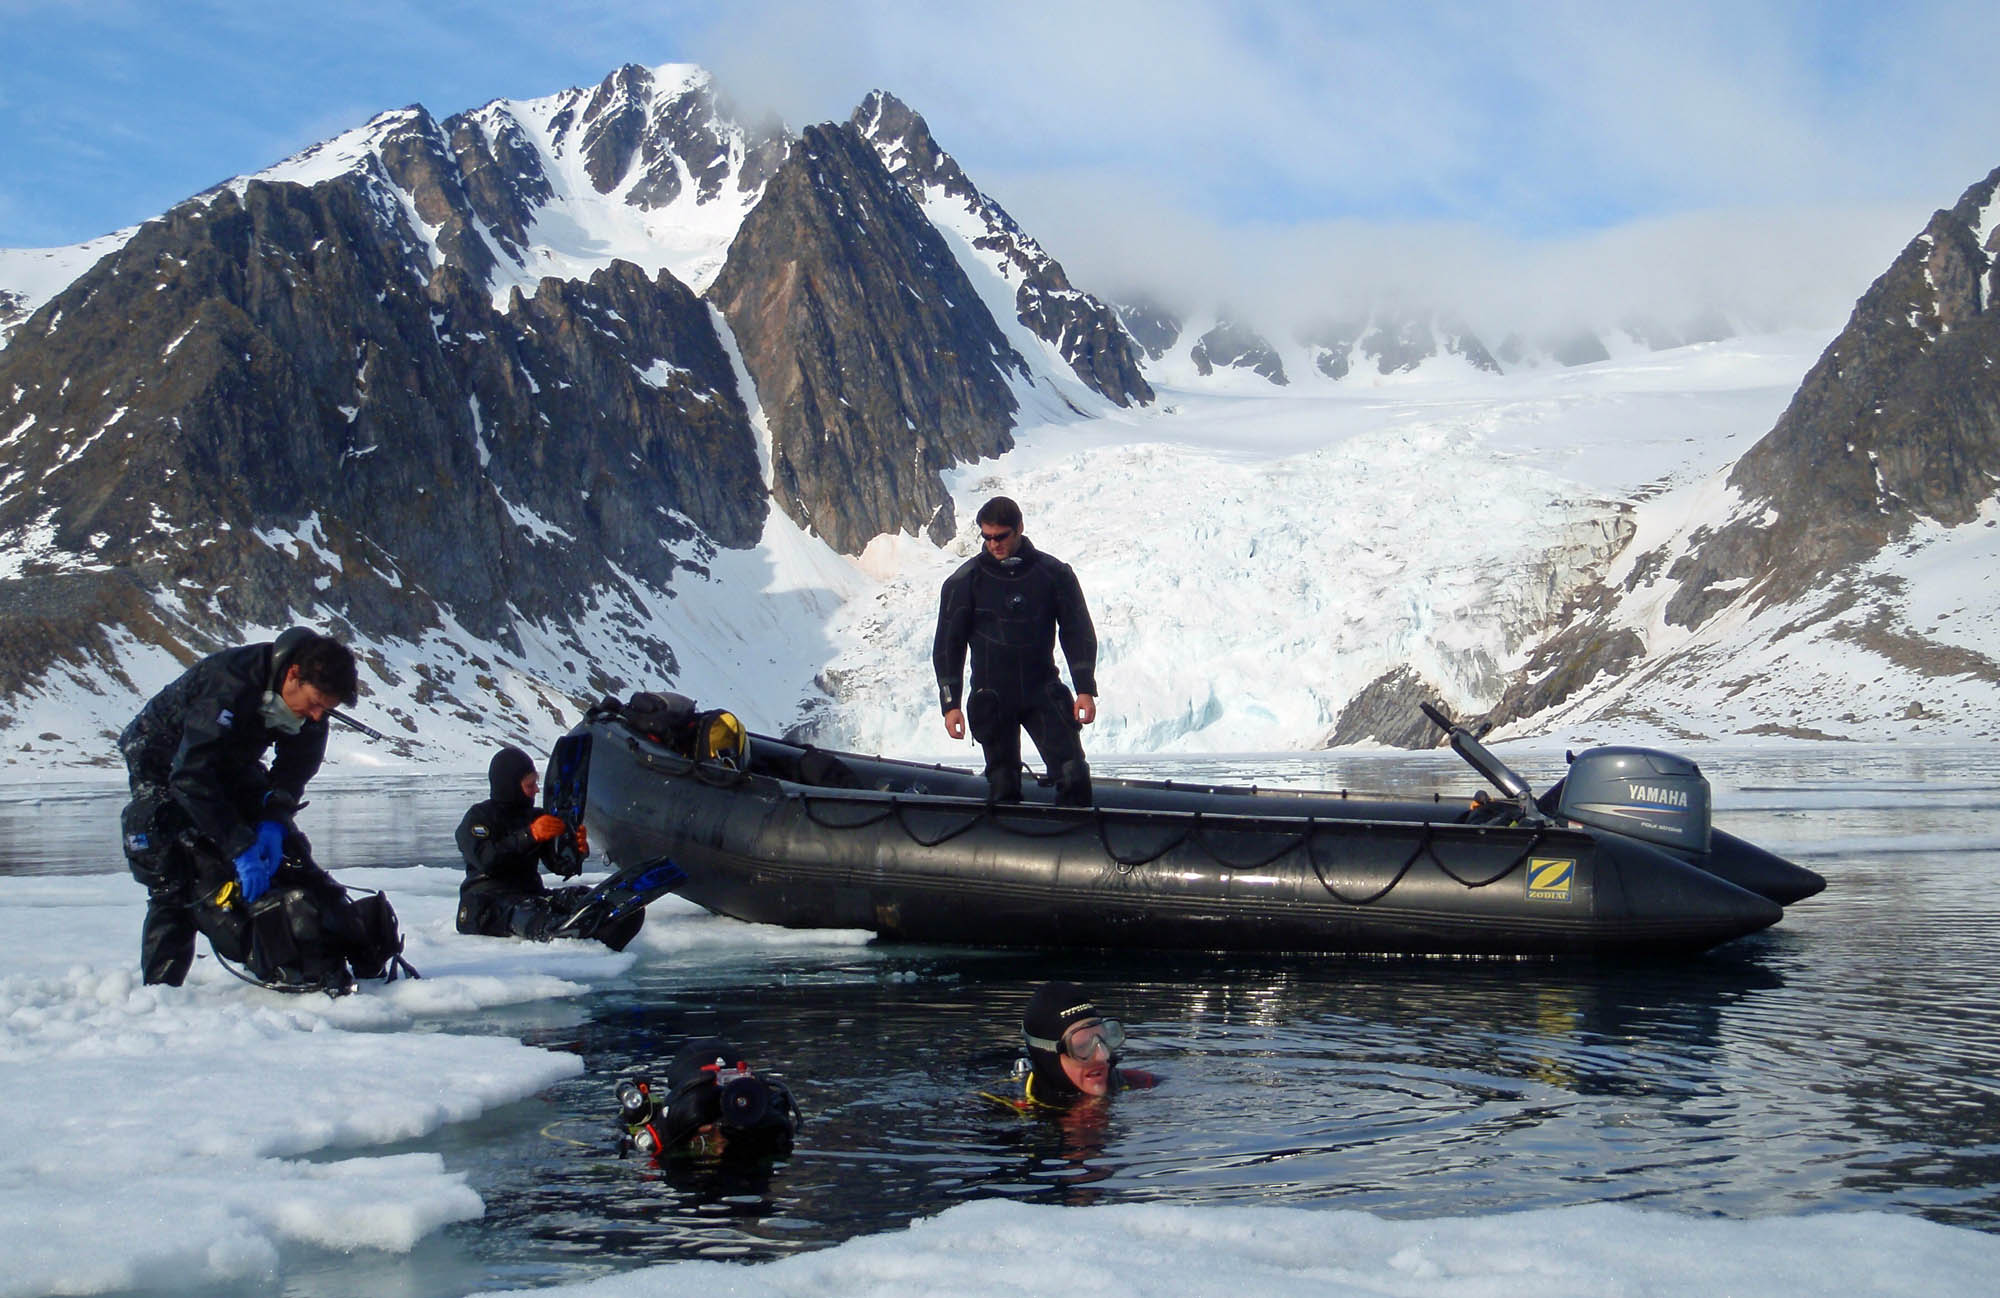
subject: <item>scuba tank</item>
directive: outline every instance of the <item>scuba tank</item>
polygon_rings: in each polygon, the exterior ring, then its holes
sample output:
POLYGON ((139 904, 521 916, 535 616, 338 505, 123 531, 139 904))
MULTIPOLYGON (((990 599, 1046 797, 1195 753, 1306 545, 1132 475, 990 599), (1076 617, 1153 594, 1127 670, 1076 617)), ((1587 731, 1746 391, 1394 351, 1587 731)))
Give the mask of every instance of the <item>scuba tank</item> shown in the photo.
POLYGON ((705 1038, 688 1043, 673 1057, 662 1086, 643 1076, 620 1082, 615 1091, 625 1132, 618 1145, 621 1157, 632 1151, 655 1159, 663 1154, 688 1153, 778 1158, 787 1155, 803 1117, 784 1082, 755 1074, 740 1053, 718 1038, 705 1038))

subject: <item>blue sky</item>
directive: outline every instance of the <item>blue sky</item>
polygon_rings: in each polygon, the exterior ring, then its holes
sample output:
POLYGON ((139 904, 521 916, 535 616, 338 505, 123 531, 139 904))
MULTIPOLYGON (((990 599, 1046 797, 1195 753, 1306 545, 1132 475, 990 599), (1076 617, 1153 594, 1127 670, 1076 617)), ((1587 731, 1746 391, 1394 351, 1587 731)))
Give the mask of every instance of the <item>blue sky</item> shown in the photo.
MULTIPOLYGON (((844 116, 869 88, 888 88, 926 115, 946 149, 1072 268, 1115 280, 1201 261, 1219 294, 1310 255, 1336 275, 1428 255, 1433 276, 1462 283, 1496 260, 1585 283, 1590 262, 1660 247, 1659 277, 1685 277, 1692 248, 1813 223, 1785 269, 1803 281, 1814 258, 1850 276, 1880 265, 1928 214, 2000 162, 2000 5, 1963 3, 1381 4, 1177 0, 955 4, 944 0, 480 4, 442 0, 347 0, 337 5, 274 6, 267 1, 0 0, 0 247, 76 243, 145 218, 230 175, 254 170, 388 108, 419 101, 441 116, 501 97, 531 97, 598 80, 620 63, 701 62, 745 108, 773 108, 791 125, 844 116)), ((1750 259, 1709 273, 1773 277, 1750 259)))

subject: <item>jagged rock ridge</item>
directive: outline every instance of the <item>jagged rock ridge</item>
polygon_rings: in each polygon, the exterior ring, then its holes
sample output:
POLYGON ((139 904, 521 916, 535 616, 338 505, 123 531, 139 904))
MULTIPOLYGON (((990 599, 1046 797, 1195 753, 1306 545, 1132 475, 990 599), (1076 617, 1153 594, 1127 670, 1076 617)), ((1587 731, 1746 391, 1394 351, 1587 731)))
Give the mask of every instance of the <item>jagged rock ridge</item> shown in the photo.
POLYGON ((1828 636, 1922 676, 1964 675, 2000 682, 2000 663, 1963 647, 1895 630, 1887 602, 1900 592, 1864 573, 1870 560, 1926 523, 1953 528, 1976 520, 2000 480, 2000 339, 2000 170, 1995 170, 1933 219, 1865 293, 1771 430, 1728 472, 1726 512, 1624 562, 1614 582, 1599 587, 1539 649, 1491 715, 1498 722, 1533 717, 1597 689, 1607 691, 1607 707, 1647 707, 1642 693, 1621 703, 1612 684, 1629 676, 1670 681, 1676 671, 1737 671, 1739 691, 1770 683, 1769 669, 1733 667, 1728 652, 1703 642, 1702 631, 1721 622, 1781 613, 1776 644, 1801 636, 1828 636), (1687 641, 1679 650, 1648 641, 1645 608, 1654 608, 1666 636, 1687 641))
MULTIPOLYGON (((417 232, 390 220, 367 173, 350 173, 311 187, 256 182, 191 203, 150 224, 41 311, 0 356, 0 391, 9 391, 8 486, 0 495, 0 538, 29 552, 20 577, 101 591, 103 573, 125 574, 147 591, 183 645, 214 644, 244 626, 280 626, 311 608, 364 637, 412 640, 449 621, 479 639, 517 650, 519 625, 574 626, 599 595, 632 579, 665 591, 678 561, 662 540, 753 542, 764 514, 758 458, 731 368, 701 303, 685 286, 620 263, 583 281, 549 281, 502 313, 464 270, 422 267, 417 232)), ((0 690, 11 694, 36 673, 33 655, 9 663, 0 690)), ((565 638, 580 662, 590 657, 572 630, 565 638)), ((643 646, 671 664, 670 645, 643 646)))
POLYGON ((920 203, 956 207, 970 221, 972 245, 993 258, 996 269, 1007 280, 1019 279, 1014 301, 1018 317, 1034 335, 1047 342, 1091 389, 1120 406, 1150 403, 1154 398, 1132 341, 1114 309, 1072 285, 1060 263, 1046 253, 1000 205, 975 187, 955 160, 937 144, 923 118, 893 96, 879 90, 872 92, 853 113, 851 123, 874 148, 888 169, 920 203))
POLYGON ((735 237, 726 267, 710 291, 741 348, 773 431, 773 493, 783 510, 845 552, 856 553, 878 532, 926 530, 940 541, 956 527, 940 472, 955 462, 999 454, 1010 447, 1015 402, 1006 376, 1027 373, 1027 363, 1007 343, 941 238, 907 190, 893 180, 856 128, 850 125, 809 127, 735 237))

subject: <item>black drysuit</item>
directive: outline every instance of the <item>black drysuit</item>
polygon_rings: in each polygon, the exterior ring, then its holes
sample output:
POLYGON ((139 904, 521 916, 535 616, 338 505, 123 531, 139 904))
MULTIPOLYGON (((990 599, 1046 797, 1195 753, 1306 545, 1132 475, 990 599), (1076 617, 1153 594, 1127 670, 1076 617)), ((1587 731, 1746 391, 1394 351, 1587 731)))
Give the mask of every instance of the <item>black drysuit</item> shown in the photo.
POLYGON ((120 816, 125 852, 132 874, 149 889, 149 905, 142 935, 142 969, 145 982, 180 986, 193 960, 197 933, 193 903, 235 879, 233 860, 255 842, 258 822, 269 818, 286 823, 285 862, 272 887, 303 887, 330 906, 346 906, 345 891, 310 860, 310 846, 289 820, 322 762, 327 740, 327 722, 306 720, 294 734, 268 725, 261 714, 267 692, 276 693, 291 655, 311 634, 295 628, 272 642, 224 650, 199 661, 152 699, 118 737, 127 764, 132 799, 120 816))
MULTIPOLYGON (((454 835, 466 865, 455 926, 460 933, 545 940, 576 911, 592 890, 584 885, 547 889, 539 871, 565 872, 558 839, 537 843, 529 827, 543 813, 521 789, 521 779, 533 770, 532 761, 518 749, 504 749, 489 766, 489 799, 470 808, 454 835)), ((606 930, 575 935, 598 938, 621 951, 644 923, 642 910, 606 930)))
POLYGON ((973 737, 983 748, 990 797, 997 802, 1021 799, 1020 730, 1026 729, 1056 782, 1058 801, 1068 805, 1088 805, 1090 784, 1071 693, 1063 686, 1053 659, 1058 636, 1077 693, 1095 696, 1096 637, 1079 583, 1068 565, 1036 549, 1024 536, 1011 559, 998 560, 984 549, 957 569, 942 587, 933 656, 942 712, 963 708, 973 737), (971 662, 971 696, 961 701, 961 681, 968 650, 971 662))

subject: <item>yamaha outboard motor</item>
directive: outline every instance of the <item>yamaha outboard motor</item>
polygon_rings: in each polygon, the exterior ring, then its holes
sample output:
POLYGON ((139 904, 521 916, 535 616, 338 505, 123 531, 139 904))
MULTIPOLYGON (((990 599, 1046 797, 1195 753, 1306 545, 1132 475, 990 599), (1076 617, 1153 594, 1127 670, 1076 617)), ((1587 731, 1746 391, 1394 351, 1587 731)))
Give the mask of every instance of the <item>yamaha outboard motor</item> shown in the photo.
POLYGON ((1708 855, 1711 837, 1711 796, 1709 784, 1693 761, 1657 750, 1621 746, 1596 748, 1571 757, 1569 769, 1557 793, 1555 814, 1565 819, 1698 856, 1708 855))

